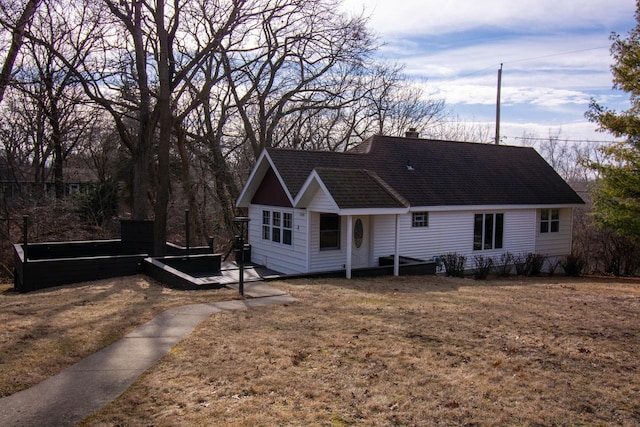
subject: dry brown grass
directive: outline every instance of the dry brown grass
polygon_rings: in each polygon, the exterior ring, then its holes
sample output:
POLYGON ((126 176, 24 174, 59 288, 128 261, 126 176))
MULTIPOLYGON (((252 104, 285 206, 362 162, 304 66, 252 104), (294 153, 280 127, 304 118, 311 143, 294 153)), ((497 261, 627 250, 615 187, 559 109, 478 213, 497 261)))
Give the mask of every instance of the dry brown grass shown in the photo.
POLYGON ((636 425, 640 424, 640 372, 637 365, 640 348, 640 280, 546 278, 501 280, 486 282, 438 277, 384 278, 372 279, 307 279, 273 283, 299 299, 293 304, 213 315, 119 398, 86 421, 86 425, 296 425, 636 425))
POLYGON ((165 288, 145 276, 133 276, 53 288, 24 294, 16 293, 11 285, 0 285, 0 397, 8 395, 33 385, 56 373, 122 337, 139 325, 144 323, 163 311, 171 307, 195 303, 228 300, 234 298, 237 292, 228 289, 192 292, 178 291, 165 288))

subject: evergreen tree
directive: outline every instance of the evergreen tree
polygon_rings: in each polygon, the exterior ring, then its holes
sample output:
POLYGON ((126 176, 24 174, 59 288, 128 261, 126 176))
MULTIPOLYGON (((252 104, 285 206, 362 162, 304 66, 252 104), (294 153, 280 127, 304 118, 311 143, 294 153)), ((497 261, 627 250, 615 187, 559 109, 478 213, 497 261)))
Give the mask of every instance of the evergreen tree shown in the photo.
POLYGON ((614 62, 611 68, 613 76, 613 87, 628 93, 631 105, 628 110, 619 112, 603 107, 593 100, 586 115, 589 120, 598 124, 600 130, 609 132, 624 141, 602 148, 606 158, 603 162, 592 163, 592 167, 598 171, 600 177, 594 193, 593 217, 595 221, 600 227, 613 230, 619 235, 640 243, 640 1, 636 1, 636 27, 624 37, 614 33, 611 37, 612 42, 611 51, 614 62))

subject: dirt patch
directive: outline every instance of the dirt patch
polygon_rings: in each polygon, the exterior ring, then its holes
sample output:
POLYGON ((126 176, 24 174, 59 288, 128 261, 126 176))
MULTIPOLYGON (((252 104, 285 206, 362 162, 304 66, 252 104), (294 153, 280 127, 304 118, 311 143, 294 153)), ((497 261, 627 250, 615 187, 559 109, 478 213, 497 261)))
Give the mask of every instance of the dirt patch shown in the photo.
POLYGON ((527 425, 605 424, 638 425, 640 421, 640 374, 636 359, 640 349, 640 282, 633 280, 548 278, 481 282, 439 277, 386 277, 374 279, 308 279, 271 283, 298 298, 295 303, 213 315, 114 402, 87 420, 87 425, 527 425))
POLYGON ((16 293, 11 285, 0 285, 0 396, 5 396, 29 387, 43 380, 117 340, 163 311, 171 307, 195 303, 221 301, 235 298, 238 292, 227 289, 191 292, 167 289, 145 276, 141 275, 52 288, 25 294, 16 293))

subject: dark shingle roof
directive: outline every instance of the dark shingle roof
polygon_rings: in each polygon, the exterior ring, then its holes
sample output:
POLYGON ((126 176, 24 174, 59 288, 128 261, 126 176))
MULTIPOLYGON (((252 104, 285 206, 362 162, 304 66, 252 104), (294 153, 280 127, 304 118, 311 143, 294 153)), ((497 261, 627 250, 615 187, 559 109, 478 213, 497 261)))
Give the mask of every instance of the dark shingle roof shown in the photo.
POLYGON ((367 170, 361 169, 316 168, 315 170, 331 194, 340 209, 359 208, 388 208, 409 207, 408 203, 373 172, 367 170))
MULTIPOLYGON (((412 206, 507 205, 582 204, 582 200, 533 148, 381 136, 374 136, 347 153, 299 151, 268 148, 268 153, 294 199, 310 173, 315 169, 329 168, 335 171, 326 177, 336 183, 335 191, 357 191, 361 205, 356 207, 368 207, 365 190, 355 190, 359 184, 373 189, 376 179, 363 177, 362 170, 372 172, 380 182, 389 187, 412 206), (357 174, 345 171, 342 180, 336 169, 362 171, 357 174), (362 180, 355 182, 355 174, 362 180)), ((372 190, 371 196, 378 196, 382 193, 372 190)))

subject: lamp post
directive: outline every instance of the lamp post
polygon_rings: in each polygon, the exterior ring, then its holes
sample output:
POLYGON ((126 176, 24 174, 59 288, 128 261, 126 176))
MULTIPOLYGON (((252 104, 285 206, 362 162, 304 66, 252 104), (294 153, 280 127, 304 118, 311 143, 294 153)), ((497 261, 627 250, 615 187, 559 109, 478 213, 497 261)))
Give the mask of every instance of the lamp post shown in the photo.
POLYGON ((239 269, 239 293, 242 297, 244 294, 244 257, 245 235, 247 231, 250 218, 246 217, 235 217, 233 221, 234 223, 236 233, 235 242, 236 261, 239 269))

